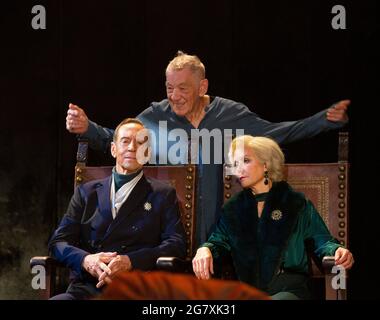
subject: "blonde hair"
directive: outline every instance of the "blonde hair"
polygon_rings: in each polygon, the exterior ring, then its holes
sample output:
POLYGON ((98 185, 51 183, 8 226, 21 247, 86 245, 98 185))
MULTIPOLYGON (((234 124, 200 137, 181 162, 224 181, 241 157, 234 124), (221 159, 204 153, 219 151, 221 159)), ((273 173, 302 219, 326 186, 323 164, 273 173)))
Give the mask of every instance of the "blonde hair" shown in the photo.
POLYGON ((174 70, 181 70, 187 67, 195 74, 199 76, 201 80, 205 79, 205 67, 204 65, 196 55, 189 55, 181 51, 178 51, 176 57, 171 60, 168 65, 166 69, 166 75, 169 71, 174 70))
POLYGON ((244 135, 236 138, 232 141, 230 146, 229 157, 231 161, 237 148, 243 146, 251 149, 260 163, 265 164, 267 168, 269 177, 273 182, 275 182, 283 180, 283 173, 284 167, 285 157, 281 149, 277 143, 273 140, 269 138, 263 137, 255 137, 248 135, 244 135))

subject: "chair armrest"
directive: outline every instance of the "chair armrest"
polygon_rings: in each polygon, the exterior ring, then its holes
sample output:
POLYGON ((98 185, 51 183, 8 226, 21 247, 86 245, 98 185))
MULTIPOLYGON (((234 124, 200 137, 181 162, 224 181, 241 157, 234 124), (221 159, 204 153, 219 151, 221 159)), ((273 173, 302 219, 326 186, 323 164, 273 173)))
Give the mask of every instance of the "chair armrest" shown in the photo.
POLYGON ((59 262, 54 258, 49 256, 35 256, 30 259, 30 268, 37 266, 42 266, 45 271, 45 277, 42 281, 40 291, 40 295, 42 299, 48 299, 55 294, 56 284, 56 271, 57 267, 63 266, 63 264, 59 262))
POLYGON ((322 260, 322 266, 325 274, 331 274, 332 269, 335 264, 335 260, 334 256, 324 256, 322 260))
POLYGON ((30 267, 32 268, 37 265, 40 265, 45 267, 46 268, 57 266, 60 264, 56 259, 50 256, 35 256, 30 259, 30 267))
POLYGON ((346 294, 346 285, 337 287, 339 288, 334 288, 333 283, 335 282, 334 279, 335 275, 336 277, 336 273, 333 273, 332 270, 335 265, 335 260, 334 256, 325 256, 322 260, 322 264, 325 275, 325 294, 326 300, 345 300, 347 299, 346 294))
POLYGON ((192 273, 192 264, 190 260, 186 260, 175 257, 159 257, 156 262, 156 266, 158 270, 169 271, 169 272, 192 273))

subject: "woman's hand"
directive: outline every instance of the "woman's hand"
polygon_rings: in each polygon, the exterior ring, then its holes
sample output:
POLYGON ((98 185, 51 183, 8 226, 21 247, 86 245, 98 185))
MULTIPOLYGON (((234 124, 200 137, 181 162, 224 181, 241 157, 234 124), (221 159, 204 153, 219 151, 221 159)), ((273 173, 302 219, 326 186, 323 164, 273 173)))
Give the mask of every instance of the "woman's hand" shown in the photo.
POLYGON ((340 265, 346 269, 347 270, 349 270, 352 266, 354 262, 354 259, 352 254, 348 249, 341 247, 339 247, 335 252, 335 265, 340 265))
POLYGON ((210 249, 206 247, 202 247, 197 250, 195 257, 192 259, 193 270, 198 279, 209 279, 211 278, 211 274, 214 274, 213 265, 213 258, 210 249))

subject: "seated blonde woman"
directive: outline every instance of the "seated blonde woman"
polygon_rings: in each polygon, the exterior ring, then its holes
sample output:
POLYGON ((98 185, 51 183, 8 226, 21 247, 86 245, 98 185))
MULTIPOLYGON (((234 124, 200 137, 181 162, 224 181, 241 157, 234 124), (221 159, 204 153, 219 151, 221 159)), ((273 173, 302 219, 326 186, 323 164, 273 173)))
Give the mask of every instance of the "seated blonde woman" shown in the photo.
POLYGON ((335 255, 335 264, 340 265, 347 269, 352 267, 354 260, 350 251, 342 246, 333 238, 319 214, 313 205, 304 195, 293 190, 287 182, 283 180, 284 155, 277 143, 268 138, 263 137, 241 136, 232 141, 229 156, 234 167, 235 173, 244 189, 233 197, 224 205, 220 218, 207 242, 198 249, 193 261, 193 269, 198 279, 209 279, 214 272, 213 267, 213 261, 225 254, 231 254, 237 276, 239 280, 256 287, 272 295, 272 299, 310 299, 311 295, 308 285, 308 264, 305 244, 305 240, 313 240, 315 254, 321 258, 327 255, 335 255))

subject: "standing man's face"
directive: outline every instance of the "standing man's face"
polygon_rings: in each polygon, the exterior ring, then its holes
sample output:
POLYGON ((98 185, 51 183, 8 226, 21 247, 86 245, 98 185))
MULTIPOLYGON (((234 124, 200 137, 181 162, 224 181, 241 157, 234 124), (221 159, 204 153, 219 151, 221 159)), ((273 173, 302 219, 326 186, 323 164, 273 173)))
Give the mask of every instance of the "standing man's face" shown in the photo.
POLYGON ((112 142, 111 147, 111 152, 113 157, 116 158, 116 171, 121 174, 126 174, 138 171, 140 169, 144 166, 137 161, 137 149, 144 143, 143 139, 138 140, 136 136, 139 131, 143 129, 142 125, 135 123, 128 123, 120 127, 115 142, 112 142))
POLYGON ((197 111, 200 104, 201 97, 205 95, 207 91, 208 83, 206 79, 200 80, 198 76, 189 69, 186 67, 181 70, 168 70, 166 74, 166 88, 168 100, 173 111, 179 116, 190 116, 197 111))

